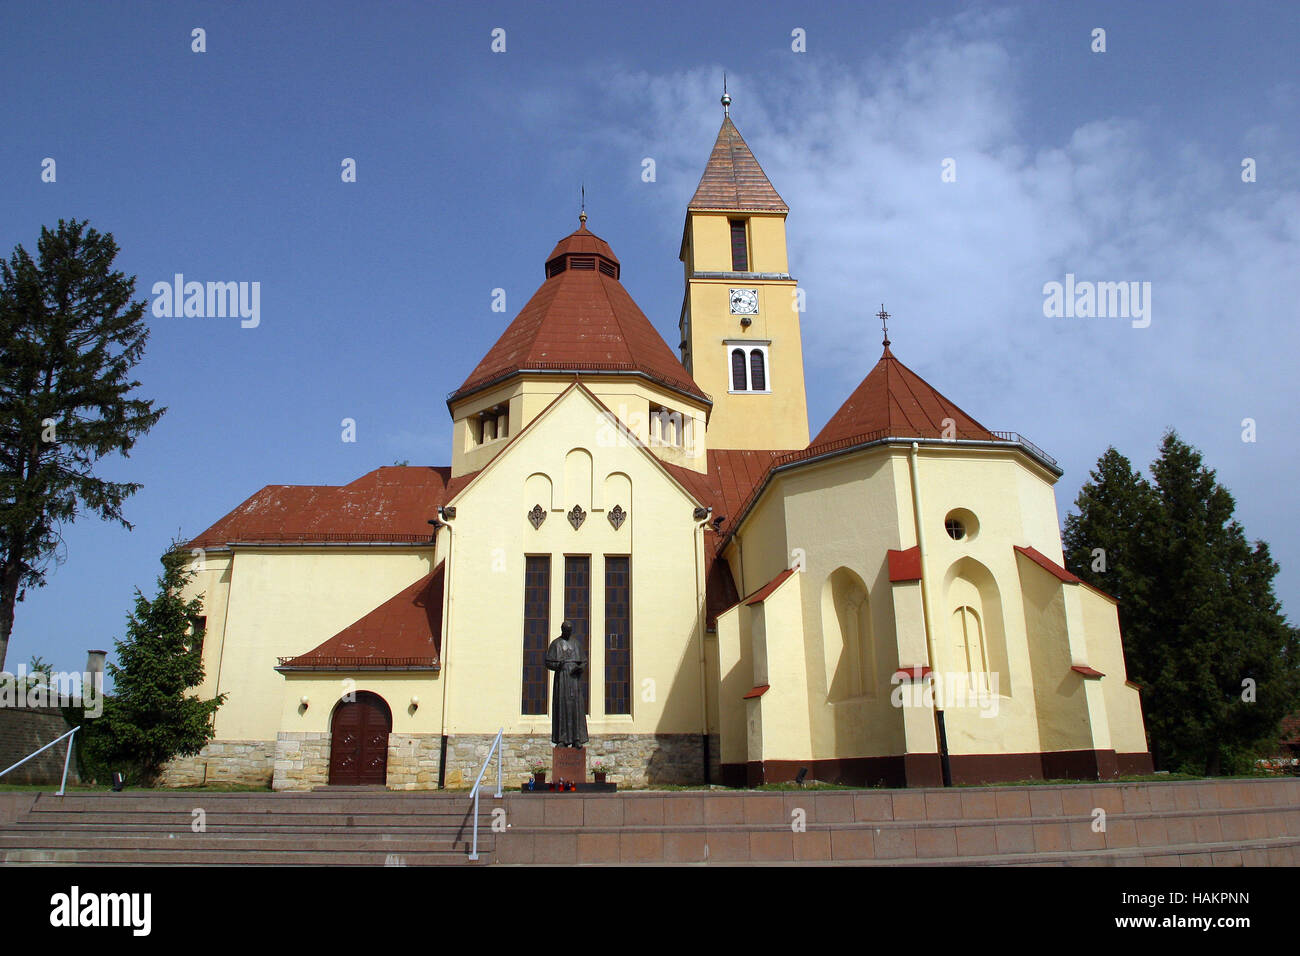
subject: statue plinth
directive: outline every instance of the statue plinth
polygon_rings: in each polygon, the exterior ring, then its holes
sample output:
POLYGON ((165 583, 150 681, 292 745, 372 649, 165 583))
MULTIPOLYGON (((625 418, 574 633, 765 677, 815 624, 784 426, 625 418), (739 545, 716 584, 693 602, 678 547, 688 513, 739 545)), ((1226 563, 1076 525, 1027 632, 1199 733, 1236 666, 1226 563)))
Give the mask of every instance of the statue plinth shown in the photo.
POLYGON ((581 784, 587 781, 587 748, 579 748, 558 746, 553 748, 553 758, 552 773, 549 780, 557 783, 562 780, 581 784))

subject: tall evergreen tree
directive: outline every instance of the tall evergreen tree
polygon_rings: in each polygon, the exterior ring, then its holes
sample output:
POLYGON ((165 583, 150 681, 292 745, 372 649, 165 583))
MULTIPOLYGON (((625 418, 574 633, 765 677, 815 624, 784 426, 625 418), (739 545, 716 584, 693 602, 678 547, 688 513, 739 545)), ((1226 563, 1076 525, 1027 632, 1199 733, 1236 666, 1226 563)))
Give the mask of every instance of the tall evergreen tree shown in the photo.
POLYGON ((1064 539, 1068 567, 1080 577, 1121 599, 1120 617, 1130 678, 1140 685, 1152 755, 1157 768, 1210 773, 1246 769, 1300 699, 1300 649, 1282 614, 1271 584, 1278 571, 1264 542, 1248 543, 1241 525, 1233 517, 1236 503, 1196 451, 1171 431, 1165 436, 1148 484, 1115 449, 1108 449, 1075 501, 1080 513, 1067 516, 1064 539), (1092 553, 1097 546, 1106 550, 1106 565, 1099 568, 1092 553))
MULTIPOLYGON (((1126 637, 1126 647, 1132 642, 1127 638, 1134 627, 1141 629, 1147 617, 1146 608, 1150 598, 1150 553, 1154 518, 1158 511, 1158 499, 1152 486, 1115 447, 1109 447, 1090 474, 1090 481, 1084 484, 1075 503, 1080 513, 1066 515, 1063 537, 1066 565, 1072 572, 1118 600, 1121 630, 1126 637)), ((1129 658, 1130 679, 1139 682, 1133 667, 1142 663, 1129 658)))
POLYGON ((174 545, 161 558, 164 570, 158 581, 158 594, 151 602, 137 588, 134 612, 128 616, 126 638, 115 643, 119 664, 106 664, 114 683, 114 693, 103 701, 103 715, 97 719, 83 719, 81 747, 86 766, 104 771, 120 770, 133 783, 150 784, 166 762, 174 757, 196 755, 214 735, 213 717, 227 694, 206 701, 188 692, 203 682, 201 596, 185 602, 181 595, 186 582, 193 577, 186 552, 174 545))
POLYGON ((60 220, 57 230, 42 229, 35 261, 20 244, 7 262, 0 260, 0 339, 4 344, 0 367, 0 669, 4 664, 18 600, 24 588, 42 586, 50 563, 57 560, 61 526, 88 511, 131 528, 123 515, 123 501, 142 486, 97 478, 92 471, 97 460, 114 453, 127 455, 139 436, 148 432, 166 410, 130 395, 139 384, 129 376, 143 355, 148 335, 145 301, 132 302, 135 279, 111 268, 119 249, 110 234, 100 234, 85 222, 60 220))

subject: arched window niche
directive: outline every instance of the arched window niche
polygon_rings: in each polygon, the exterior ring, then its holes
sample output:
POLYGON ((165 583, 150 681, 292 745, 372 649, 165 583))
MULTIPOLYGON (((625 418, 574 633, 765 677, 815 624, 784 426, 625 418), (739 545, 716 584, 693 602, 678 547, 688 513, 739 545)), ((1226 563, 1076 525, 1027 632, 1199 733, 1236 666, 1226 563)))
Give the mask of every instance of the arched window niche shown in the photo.
POLYGON ((1012 691, 1008 662, 1006 637, 1000 592, 993 576, 986 566, 971 557, 962 557, 950 567, 944 579, 944 597, 946 613, 940 616, 942 634, 935 634, 939 669, 947 680, 965 679, 965 685, 974 690, 985 689, 1002 697, 1011 697, 1012 691))
POLYGON ((859 576, 849 568, 840 567, 829 575, 823 585, 821 595, 821 612, 828 699, 832 703, 876 696, 876 666, 867 589, 859 576))

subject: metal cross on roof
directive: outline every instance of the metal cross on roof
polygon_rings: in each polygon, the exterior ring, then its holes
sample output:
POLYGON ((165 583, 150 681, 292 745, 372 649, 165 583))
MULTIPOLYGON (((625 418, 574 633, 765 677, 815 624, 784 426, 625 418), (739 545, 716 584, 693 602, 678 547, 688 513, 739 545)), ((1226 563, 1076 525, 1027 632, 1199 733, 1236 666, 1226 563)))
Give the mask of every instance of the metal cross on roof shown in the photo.
POLYGON ((886 312, 882 303, 880 312, 877 313, 877 317, 880 318, 882 324, 883 344, 886 348, 891 344, 888 338, 887 321, 891 316, 886 312))

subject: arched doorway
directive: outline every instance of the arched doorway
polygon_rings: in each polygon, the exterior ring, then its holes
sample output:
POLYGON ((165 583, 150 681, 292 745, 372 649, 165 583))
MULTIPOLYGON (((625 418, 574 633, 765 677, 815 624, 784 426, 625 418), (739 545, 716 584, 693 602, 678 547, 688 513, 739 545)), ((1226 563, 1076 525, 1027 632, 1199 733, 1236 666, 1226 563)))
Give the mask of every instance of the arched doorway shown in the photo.
POLYGON ((331 749, 329 775, 329 785, 385 785, 389 736, 392 725, 391 710, 383 699, 373 692, 356 692, 354 701, 341 701, 335 709, 331 722, 331 749))

